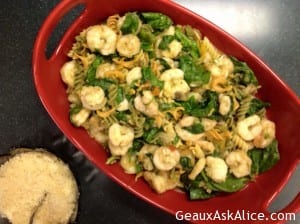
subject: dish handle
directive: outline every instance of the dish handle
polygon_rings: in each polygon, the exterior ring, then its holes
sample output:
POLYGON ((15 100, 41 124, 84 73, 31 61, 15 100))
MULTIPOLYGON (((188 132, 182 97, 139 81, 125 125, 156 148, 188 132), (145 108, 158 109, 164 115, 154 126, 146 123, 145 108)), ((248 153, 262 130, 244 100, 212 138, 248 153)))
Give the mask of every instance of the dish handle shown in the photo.
MULTIPOLYGON (((284 217, 290 218, 292 219, 294 215, 295 215, 300 212, 300 192, 298 192, 298 193, 295 197, 290 203, 280 210, 275 212, 275 213, 279 214, 283 214, 286 216, 284 217)), ((273 199, 278 195, 280 191, 279 191, 267 198, 264 209, 261 211, 269 216, 271 216, 272 212, 271 214, 267 209, 273 199)), ((298 163, 299 165, 299 162, 298 163)), ((287 180, 288 182, 288 179, 287 180)))
POLYGON ((298 193, 296 197, 284 208, 279 212, 283 213, 296 213, 300 212, 300 193, 298 193))
MULTIPOLYGON (((47 65, 55 55, 55 54, 56 49, 49 58, 47 58, 46 53, 47 45, 50 37, 55 28, 59 23, 63 17, 67 15, 70 11, 81 4, 83 4, 87 7, 89 0, 61 0, 61 2, 56 6, 54 10, 52 10, 44 22, 39 32, 35 41, 34 48, 33 60, 42 66, 43 65, 47 65)), ((82 14, 87 13, 85 9, 82 14)), ((35 67, 32 69, 36 69, 35 67)))

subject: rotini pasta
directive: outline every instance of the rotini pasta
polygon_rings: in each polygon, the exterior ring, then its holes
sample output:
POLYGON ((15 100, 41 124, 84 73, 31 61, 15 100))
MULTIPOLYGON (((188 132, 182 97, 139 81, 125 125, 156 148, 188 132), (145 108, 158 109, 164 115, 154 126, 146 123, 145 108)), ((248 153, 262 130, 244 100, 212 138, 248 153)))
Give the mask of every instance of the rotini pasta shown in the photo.
POLYGON ((254 74, 247 64, 225 54, 215 47, 208 37, 202 35, 200 31, 190 26, 176 25, 168 16, 153 12, 130 12, 123 15, 112 15, 104 22, 88 27, 78 35, 68 55, 71 59, 61 68, 61 76, 67 87, 67 92, 70 105, 70 120, 75 126, 85 128, 94 139, 105 146, 109 155, 107 164, 119 163, 126 173, 134 174, 138 177, 143 177, 156 192, 161 193, 178 187, 183 188, 192 195, 191 199, 202 199, 211 197, 221 191, 232 192, 232 189, 217 188, 227 181, 240 181, 251 180, 253 174, 250 165, 238 167, 241 161, 235 163, 235 159, 241 158, 251 165, 251 152, 256 147, 262 148, 273 147, 275 139, 275 124, 265 117, 266 104, 254 96, 259 87, 254 74))
POLYGON ((236 149, 238 149, 242 150, 246 152, 250 149, 251 145, 242 139, 239 135, 235 134, 232 137, 232 141, 236 149))
POLYGON ((118 24, 120 17, 118 14, 114 14, 116 15, 109 16, 107 19, 107 25, 113 30, 118 33, 119 32, 120 32, 118 25, 118 24))
POLYGON ((245 98, 240 101, 240 106, 237 111, 237 119, 240 120, 244 119, 250 107, 251 100, 253 99, 253 96, 249 95, 251 96, 249 96, 245 98))

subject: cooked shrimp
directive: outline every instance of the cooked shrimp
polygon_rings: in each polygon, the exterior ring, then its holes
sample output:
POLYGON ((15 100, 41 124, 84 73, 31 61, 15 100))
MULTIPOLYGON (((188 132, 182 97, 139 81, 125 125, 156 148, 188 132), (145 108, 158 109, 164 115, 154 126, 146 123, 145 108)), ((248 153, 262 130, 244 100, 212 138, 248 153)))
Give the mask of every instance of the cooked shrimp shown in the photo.
POLYGON ((228 154, 225 160, 227 164, 229 167, 230 172, 236 177, 239 178, 249 175, 251 171, 251 167, 252 161, 249 157, 246 152, 241 150, 236 150, 238 151, 233 151, 228 154))
POLYGON ((159 173, 157 174, 153 172, 146 171, 143 175, 144 178, 148 183, 156 192, 160 194, 163 193, 168 190, 174 189, 177 185, 177 180, 171 179, 164 173, 159 173))
POLYGON ((210 71, 213 76, 222 76, 226 77, 233 72, 234 67, 232 62, 227 56, 223 55, 221 55, 221 56, 214 60, 214 62, 208 66, 208 70, 210 71))
POLYGON ((264 148, 268 146, 275 138, 275 123, 269 120, 265 119, 264 119, 262 120, 261 121, 262 130, 261 133, 257 136, 255 137, 253 142, 254 146, 260 148, 264 148))
POLYGON ((136 155, 128 153, 127 153, 121 157, 120 164, 123 169, 124 169, 125 173, 132 174, 133 174, 137 173, 136 166, 137 168, 136 163, 137 158, 136 155))
POLYGON ((172 26, 170 26, 165 30, 164 31, 162 34, 165 35, 175 35, 175 28, 172 24, 172 26))
POLYGON ((208 131, 212 129, 216 126, 217 122, 218 121, 206 118, 202 118, 201 123, 203 126, 205 131, 208 131))
POLYGON ((140 80, 142 77, 142 72, 141 67, 135 67, 133 68, 128 72, 126 76, 126 80, 127 84, 129 84, 130 85, 133 81, 138 80, 140 80))
POLYGON ((177 134, 183 141, 187 141, 196 142, 201 139, 204 135, 204 134, 200 133, 202 134, 194 134, 186 130, 181 127, 179 126, 181 125, 176 124, 175 126, 175 130, 177 134))
POLYGON ((108 138, 107 134, 105 133, 105 129, 103 125, 101 125, 101 121, 99 117, 97 116, 92 116, 88 121, 88 125, 87 127, 88 131, 91 136, 92 137, 98 142, 102 144, 107 142, 108 138))
POLYGON ((127 126, 121 125, 117 123, 115 123, 109 127, 108 133, 109 141, 112 145, 117 146, 125 146, 132 145, 132 142, 134 138, 134 132, 132 128, 127 126))
POLYGON ((150 171, 154 169, 154 166, 152 161, 150 157, 152 157, 154 152, 158 147, 159 146, 155 145, 145 144, 138 153, 138 159, 142 164, 144 169, 148 171, 150 171))
POLYGON ((71 122, 76 126, 78 127, 82 125, 85 121, 86 122, 91 112, 90 110, 83 108, 79 111, 79 112, 75 114, 71 114, 70 117, 71 122))
POLYGON ((171 68, 177 68, 178 66, 178 62, 174 60, 170 59, 172 58, 163 57, 163 59, 170 67, 171 68))
POLYGON ((179 152, 176 148, 172 148, 163 146, 155 150, 153 157, 153 162, 155 166, 158 170, 165 171, 166 171, 170 170, 176 166, 179 161, 180 157, 180 153, 179 152))
POLYGON ((153 117, 159 114, 159 109, 158 104, 155 100, 151 92, 147 90, 148 91, 143 91, 143 96, 139 95, 134 99, 134 105, 137 110, 145 114, 150 117, 153 117))
POLYGON ((228 114, 231 108, 231 100, 230 96, 224 94, 220 94, 218 98, 219 102, 219 112, 221 115, 225 115, 228 114))
POLYGON ((96 25, 88 28, 86 35, 87 45, 89 49, 93 52, 98 51, 103 55, 109 55, 115 53, 117 40, 117 35, 111 28, 106 25, 96 25))
POLYGON ((163 126, 163 132, 158 133, 158 136, 159 140, 163 143, 161 144, 168 145, 172 144, 173 141, 176 136, 176 133, 172 122, 166 122, 163 126))
POLYGON ((192 133, 184 129, 184 127, 188 127, 192 125, 196 119, 196 118, 191 116, 187 116, 183 118, 175 125, 175 130, 177 134, 182 140, 187 141, 196 142, 200 140, 204 135, 203 133, 195 134, 192 133))
POLYGON ((102 88, 97 86, 83 86, 80 92, 80 97, 83 107, 88 109, 91 110, 97 110, 103 108, 107 100, 105 96, 105 94, 102 88))
POLYGON ((69 87, 73 87, 75 82, 75 77, 77 70, 77 65, 75 61, 76 60, 71 60, 73 61, 66 62, 60 70, 61 77, 64 83, 68 85, 69 87))
POLYGON ((130 58, 139 53, 141 48, 141 43, 139 39, 136 35, 130 34, 125 35, 121 36, 117 43, 117 51, 118 51, 120 55, 125 57, 130 58))
POLYGON ((167 58, 172 59, 177 57, 181 51, 183 46, 182 45, 178 40, 174 40, 169 43, 168 48, 169 49, 163 50, 158 49, 158 47, 161 41, 163 36, 171 36, 175 35, 175 27, 173 26, 171 26, 163 32, 161 36, 157 39, 156 46, 156 53, 158 57, 163 57, 167 58))
POLYGON ((206 158, 206 165, 205 169, 207 176, 208 176, 214 181, 218 183, 223 182, 226 180, 227 172, 228 168, 224 160, 220 158, 209 156, 207 157, 206 158))
POLYGON ((181 51, 182 49, 182 45, 179 41, 175 40, 173 40, 173 42, 172 40, 170 44, 169 42, 168 49, 164 50, 161 50, 160 52, 163 57, 170 58, 172 59, 177 57, 181 51))
POLYGON ((192 126, 197 119, 196 117, 190 116, 185 116, 177 123, 182 127, 187 127, 192 126))
POLYGON ((108 147, 110 151, 110 153, 114 156, 122 156, 126 154, 131 146, 133 145, 131 144, 123 146, 117 146, 112 144, 111 141, 108 140, 108 147))
POLYGON ((212 142, 204 140, 200 140, 195 143, 200 146, 200 147, 205 153, 206 154, 210 154, 214 152, 215 148, 214 144, 212 142))
POLYGON ((238 133, 244 140, 249 141, 253 140, 256 137, 260 134, 262 130, 262 126, 260 123, 261 120, 259 116, 257 115, 253 115, 251 116, 246 118, 242 120, 237 122, 237 131, 238 133))
POLYGON ((175 68, 173 69, 169 69, 165 71, 161 74, 160 79, 164 81, 163 93, 166 97, 174 99, 175 98, 177 93, 181 93, 183 95, 189 92, 190 91, 190 87, 189 86, 184 79, 184 73, 181 69, 175 68))
POLYGON ((116 65, 111 63, 102 63, 104 64, 100 64, 97 69, 96 72, 96 78, 101 79, 101 78, 105 78, 105 73, 109 71, 115 70, 116 69, 116 65))
POLYGON ((125 111, 129 109, 129 103, 127 99, 125 98, 124 100, 120 102, 121 103, 117 106, 116 110, 117 108, 117 111, 125 111))
POLYGON ((205 135, 201 133, 199 134, 194 134, 184 129, 186 127, 188 127, 194 124, 194 123, 197 119, 196 117, 190 116, 184 116, 175 126, 175 130, 178 135, 182 140, 187 141, 196 142, 200 140, 200 139, 205 135))
POLYGON ((200 102, 202 99, 202 95, 200 93, 196 92, 189 92, 187 95, 187 99, 191 97, 195 97, 194 98, 196 102, 200 102))

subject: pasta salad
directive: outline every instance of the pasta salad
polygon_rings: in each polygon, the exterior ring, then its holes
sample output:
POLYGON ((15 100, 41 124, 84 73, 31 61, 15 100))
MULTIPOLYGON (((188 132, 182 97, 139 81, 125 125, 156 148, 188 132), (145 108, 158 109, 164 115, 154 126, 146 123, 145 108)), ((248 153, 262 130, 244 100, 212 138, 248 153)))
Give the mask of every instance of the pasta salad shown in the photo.
POLYGON ((255 95, 259 88, 259 84, 253 72, 246 63, 223 53, 215 47, 211 41, 198 30, 188 25, 175 24, 168 16, 157 12, 129 12, 123 15, 111 15, 103 22, 87 27, 76 37, 72 48, 67 55, 71 59, 63 65, 60 72, 63 81, 67 87, 67 94, 70 105, 70 120, 74 126, 86 129, 90 136, 106 147, 108 154, 107 164, 119 163, 126 173, 135 174, 137 178, 142 177, 158 194, 178 187, 187 192, 190 199, 206 199, 225 192, 234 192, 240 190, 257 175, 271 168, 279 159, 274 123, 266 117, 265 112, 269 104, 258 99, 255 95))

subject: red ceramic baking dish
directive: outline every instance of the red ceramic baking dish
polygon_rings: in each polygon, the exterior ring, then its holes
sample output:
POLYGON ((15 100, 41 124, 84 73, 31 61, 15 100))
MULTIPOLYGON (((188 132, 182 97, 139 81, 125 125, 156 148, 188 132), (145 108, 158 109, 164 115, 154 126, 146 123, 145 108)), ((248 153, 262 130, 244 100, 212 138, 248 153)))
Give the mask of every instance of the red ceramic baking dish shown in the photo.
MULTIPOLYGON (((63 0, 58 4, 45 21, 39 32, 34 46, 33 57, 33 66, 34 82, 39 96, 44 106, 57 125, 74 145, 86 155, 89 160, 110 177, 129 191, 148 202, 172 214, 181 211, 190 213, 209 212, 245 211, 252 212, 261 212, 270 217, 267 207, 284 186, 300 161, 300 100, 278 76, 252 52, 227 33, 205 19, 171 1, 163 0, 121 0, 63 0), (262 99, 271 103, 271 107, 268 112, 268 117, 276 122, 281 159, 271 170, 261 175, 253 182, 239 192, 202 201, 189 201, 184 193, 170 191, 161 195, 154 193, 142 179, 135 181, 134 176, 125 174, 119 165, 105 165, 107 157, 105 151, 97 142, 90 138, 85 130, 73 127, 69 121, 68 115, 69 105, 65 91, 65 87, 60 77, 59 71, 61 67, 67 60, 67 53, 71 47, 75 36, 87 26, 100 22, 110 15, 117 13, 122 14, 128 11, 158 11, 171 17, 176 24, 189 24, 197 28, 225 53, 246 62, 254 71, 262 87, 259 91, 259 95, 262 99), (50 59, 45 56, 45 51, 50 35, 63 16, 79 4, 83 4, 85 8, 82 13, 67 30, 50 59)), ((300 212, 300 193, 294 200, 280 212, 300 212)), ((242 223, 280 223, 284 221, 269 221, 246 221, 242 223)), ((207 223, 219 223, 216 221, 207 221, 207 223)))

